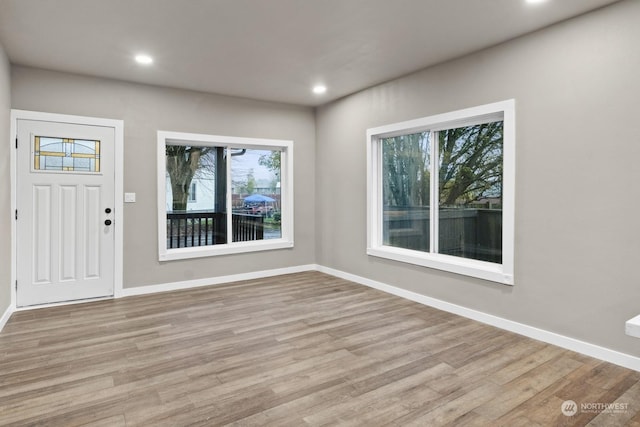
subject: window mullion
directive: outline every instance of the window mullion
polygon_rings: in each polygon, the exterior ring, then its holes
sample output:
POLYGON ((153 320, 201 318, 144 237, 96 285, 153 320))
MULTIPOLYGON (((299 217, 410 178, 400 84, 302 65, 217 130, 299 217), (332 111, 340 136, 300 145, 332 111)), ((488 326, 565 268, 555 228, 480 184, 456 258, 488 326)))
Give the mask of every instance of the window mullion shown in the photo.
POLYGON ((376 245, 384 245, 384 213, 383 190, 383 170, 382 139, 376 137, 375 142, 374 159, 377 169, 374 176, 375 182, 374 181, 375 200, 374 215, 376 216, 374 219, 373 224, 375 224, 375 230, 374 241, 376 245))
POLYGON ((439 133, 436 131, 430 131, 430 143, 431 147, 430 152, 430 162, 429 166, 430 170, 430 222, 430 253, 439 253, 438 243, 439 241, 439 231, 438 227, 439 219, 438 198, 439 192, 439 167, 438 163, 439 155, 439 148, 438 141, 439 133))
POLYGON ((233 242, 233 232, 232 201, 232 172, 231 168, 232 166, 231 149, 230 145, 225 147, 226 155, 226 162, 225 160, 226 168, 226 202, 227 234, 227 238, 226 242, 228 244, 233 242))

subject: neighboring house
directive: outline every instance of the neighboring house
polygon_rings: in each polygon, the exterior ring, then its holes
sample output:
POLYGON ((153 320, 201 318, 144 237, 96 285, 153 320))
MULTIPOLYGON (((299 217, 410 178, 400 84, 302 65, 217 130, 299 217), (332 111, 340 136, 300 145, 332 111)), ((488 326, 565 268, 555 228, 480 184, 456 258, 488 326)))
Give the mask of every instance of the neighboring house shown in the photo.
MULTIPOLYGON (((213 209, 215 197, 215 189, 212 180, 205 178, 194 177, 190 186, 187 208, 188 211, 195 210, 209 210, 213 209)), ((166 207, 167 211, 172 211, 173 198, 171 189, 169 176, 166 177, 166 207)))

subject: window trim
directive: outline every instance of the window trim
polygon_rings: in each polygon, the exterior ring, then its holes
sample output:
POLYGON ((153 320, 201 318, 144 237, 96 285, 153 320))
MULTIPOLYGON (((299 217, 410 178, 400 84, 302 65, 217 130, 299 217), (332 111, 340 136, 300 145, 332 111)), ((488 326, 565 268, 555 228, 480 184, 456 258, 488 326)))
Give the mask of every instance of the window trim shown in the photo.
MULTIPOLYGON (((367 129, 367 254, 373 256, 436 269, 510 285, 514 285, 515 172, 515 99, 503 101, 373 128, 367 129), (429 252, 425 252, 384 245, 382 238, 383 218, 381 145, 379 139, 425 131, 435 131, 481 123, 500 119, 504 121, 503 138, 502 262, 501 264, 429 252)), ((435 221, 431 221, 432 230, 436 225, 435 221)), ((432 182, 432 193, 437 182, 432 182)), ((430 238, 434 238, 433 231, 430 238)))
MULTIPOLYGON (((290 248, 294 246, 293 232, 294 228, 293 181, 293 141, 272 139, 237 137, 166 131, 157 132, 157 173, 158 251, 160 261, 165 261, 244 253, 249 252, 290 248), (281 238, 255 241, 232 242, 218 245, 167 249, 166 240, 166 148, 167 143, 172 144, 197 145, 207 145, 221 147, 255 149, 264 150, 268 149, 281 150, 281 170, 280 174, 281 190, 281 238)), ((227 212, 231 211, 232 207, 231 198, 231 161, 227 161, 227 212)), ((230 221, 227 228, 231 228, 230 221)))

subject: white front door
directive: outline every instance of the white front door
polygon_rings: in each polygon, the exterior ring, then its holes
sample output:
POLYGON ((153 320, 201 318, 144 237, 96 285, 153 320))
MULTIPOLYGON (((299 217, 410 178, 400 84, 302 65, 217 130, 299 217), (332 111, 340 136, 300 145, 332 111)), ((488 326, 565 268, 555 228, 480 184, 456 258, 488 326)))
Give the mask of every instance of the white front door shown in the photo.
POLYGON ((114 221, 115 145, 115 131, 114 127, 84 125, 49 121, 17 119, 18 148, 17 153, 17 189, 16 198, 17 214, 16 243, 17 265, 17 307, 109 296, 114 294, 115 225, 114 221))

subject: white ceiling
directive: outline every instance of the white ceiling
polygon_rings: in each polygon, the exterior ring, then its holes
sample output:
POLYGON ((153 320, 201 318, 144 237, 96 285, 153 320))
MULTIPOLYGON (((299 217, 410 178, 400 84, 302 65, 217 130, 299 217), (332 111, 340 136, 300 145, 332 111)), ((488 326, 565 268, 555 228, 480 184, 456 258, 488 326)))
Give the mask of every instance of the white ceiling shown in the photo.
POLYGON ((613 0, 552 0, 533 6, 522 0, 49 0, 0 0, 0 40, 13 64, 259 99, 314 106, 431 65, 484 48, 617 1, 613 0), (141 51, 155 58, 153 66, 142 67, 134 63, 133 56, 141 51), (324 96, 311 94, 311 85, 324 82, 329 89, 324 96))

